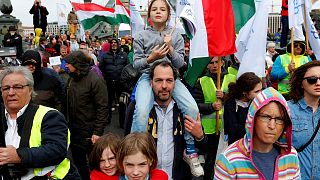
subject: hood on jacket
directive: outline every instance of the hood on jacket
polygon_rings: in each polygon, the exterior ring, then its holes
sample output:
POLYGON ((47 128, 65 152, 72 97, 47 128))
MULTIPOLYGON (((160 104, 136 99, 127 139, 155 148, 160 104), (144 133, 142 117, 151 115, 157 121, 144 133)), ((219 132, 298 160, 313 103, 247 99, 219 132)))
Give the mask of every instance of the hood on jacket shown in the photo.
POLYGON ((42 32, 42 29, 40 28, 36 28, 35 31, 35 35, 36 37, 40 37, 42 32))
POLYGON ((112 40, 110 42, 110 47, 109 52, 112 53, 113 53, 112 46, 112 41, 116 41, 117 43, 117 54, 120 50, 120 44, 118 39, 114 38, 112 38, 112 40))
MULTIPOLYGON (((295 40, 294 39, 294 43, 299 43, 303 46, 301 47, 302 49, 302 53, 299 55, 304 55, 306 52, 306 45, 305 41, 295 40)), ((291 53, 291 46, 292 42, 291 42, 287 45, 286 49, 287 53, 291 53)))
MULTIPOLYGON (((283 96, 276 90, 271 87, 269 87, 261 92, 255 97, 250 106, 249 109, 246 122, 245 128, 246 132, 245 139, 245 148, 247 152, 251 154, 253 145, 253 138, 252 140, 253 135, 256 117, 256 113, 262 108, 267 105, 272 101, 276 101, 280 103, 284 106, 290 116, 288 105, 287 102, 283 96)), ((275 143, 277 145, 287 153, 291 152, 291 148, 292 140, 291 136, 292 134, 292 124, 290 119, 290 122, 288 126, 283 130, 283 133, 275 143)))
POLYGON ((32 50, 28 50, 22 55, 21 62, 22 60, 22 65, 25 66, 30 64, 34 64, 35 66, 35 72, 40 71, 41 69, 41 56, 39 52, 37 51, 32 50))
POLYGON ((88 54, 83 53, 85 52, 80 51, 76 51, 71 53, 64 58, 66 62, 72 65, 78 70, 79 70, 80 74, 80 75, 84 75, 88 74, 89 70, 89 65, 91 60, 88 54))

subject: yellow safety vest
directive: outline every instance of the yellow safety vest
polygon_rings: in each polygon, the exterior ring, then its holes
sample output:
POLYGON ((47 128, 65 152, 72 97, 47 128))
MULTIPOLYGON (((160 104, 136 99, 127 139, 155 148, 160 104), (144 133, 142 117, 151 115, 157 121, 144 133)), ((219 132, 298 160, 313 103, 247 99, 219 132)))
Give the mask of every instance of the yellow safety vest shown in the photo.
POLYGON ((228 74, 224 75, 224 78, 222 83, 221 90, 225 93, 229 92, 228 91, 228 87, 229 83, 233 82, 234 83, 236 82, 236 78, 238 71, 238 70, 232 67, 228 67, 228 74))
MULTIPOLYGON (((216 95, 216 91, 217 89, 211 77, 205 76, 201 78, 200 79, 200 83, 204 97, 205 103, 213 103, 217 101, 216 95)), ((202 125, 204 129, 205 134, 214 134, 216 131, 216 114, 214 111, 214 113, 207 115, 202 115, 201 118, 202 125)), ((219 113, 219 127, 221 130, 222 126, 222 118, 223 110, 220 110, 219 113)))
MULTIPOLYGON (((51 110, 56 110, 51 108, 40 105, 37 111, 33 120, 33 122, 29 143, 30 148, 35 147, 40 147, 41 145, 41 127, 42 121, 46 113, 51 110)), ((66 176, 69 171, 70 167, 70 160, 66 157, 61 163, 55 166, 53 166, 42 168, 34 168, 34 175, 37 176, 43 176, 47 174, 49 172, 51 172, 51 177, 55 179, 62 179, 66 176)), ((68 147, 70 143, 70 133, 68 129, 68 147)))
MULTIPOLYGON (((289 74, 288 76, 278 82, 278 90, 281 94, 285 94, 289 93, 289 84, 288 86, 289 78, 289 74)), ((299 55, 294 57, 295 68, 297 68, 309 62, 309 60, 307 56, 299 55)), ((291 58, 293 58, 288 53, 286 54, 280 55, 280 57, 281 63, 284 68, 288 67, 291 62, 291 58)))

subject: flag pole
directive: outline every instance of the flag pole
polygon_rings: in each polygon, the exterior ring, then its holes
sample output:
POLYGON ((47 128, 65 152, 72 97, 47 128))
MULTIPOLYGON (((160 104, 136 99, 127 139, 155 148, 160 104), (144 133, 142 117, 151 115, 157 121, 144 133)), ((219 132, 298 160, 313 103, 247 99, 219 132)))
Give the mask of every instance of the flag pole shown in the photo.
POLYGON ((294 55, 295 57, 294 52, 294 27, 292 27, 291 32, 291 55, 292 59, 291 57, 291 63, 294 63, 294 55))
POLYGON ((309 48, 309 42, 308 31, 308 27, 306 21, 307 23, 306 18, 306 11, 307 13, 306 2, 304 5, 304 25, 306 34, 305 38, 306 36, 306 48, 307 46, 306 50, 310 49, 309 48))
MULTIPOLYGON (((221 89, 220 85, 221 77, 220 79, 221 73, 221 61, 222 57, 220 55, 218 58, 218 64, 217 79, 217 90, 220 90, 221 89)), ((219 135, 219 111, 216 111, 216 135, 219 135)), ((217 102, 221 102, 221 100, 219 99, 217 99, 217 102)))

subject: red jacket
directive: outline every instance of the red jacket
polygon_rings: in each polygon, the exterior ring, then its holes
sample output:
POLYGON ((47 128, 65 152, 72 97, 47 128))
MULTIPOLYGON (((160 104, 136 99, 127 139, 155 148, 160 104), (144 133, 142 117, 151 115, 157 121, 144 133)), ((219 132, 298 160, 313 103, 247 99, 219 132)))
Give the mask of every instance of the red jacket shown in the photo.
POLYGON ((117 180, 119 179, 119 175, 109 176, 102 172, 97 170, 92 170, 90 174, 90 180, 117 180))
MULTIPOLYGON (((100 171, 96 170, 92 170, 90 174, 90 180, 117 180, 119 179, 119 175, 109 176, 100 171)), ((163 170, 155 169, 151 171, 150 176, 150 180, 168 180, 168 176, 163 170)))

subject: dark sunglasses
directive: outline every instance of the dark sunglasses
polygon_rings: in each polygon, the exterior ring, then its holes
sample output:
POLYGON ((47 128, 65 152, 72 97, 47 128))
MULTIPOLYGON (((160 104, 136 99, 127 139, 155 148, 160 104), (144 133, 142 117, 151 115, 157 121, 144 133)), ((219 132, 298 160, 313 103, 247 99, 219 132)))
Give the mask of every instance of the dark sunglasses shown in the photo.
POLYGON ((312 85, 317 83, 318 79, 320 80, 320 77, 312 76, 310 77, 306 77, 302 79, 306 79, 308 83, 308 84, 312 85))
POLYGON ((302 48, 302 45, 300 44, 294 44, 294 48, 295 48, 299 47, 302 48))

